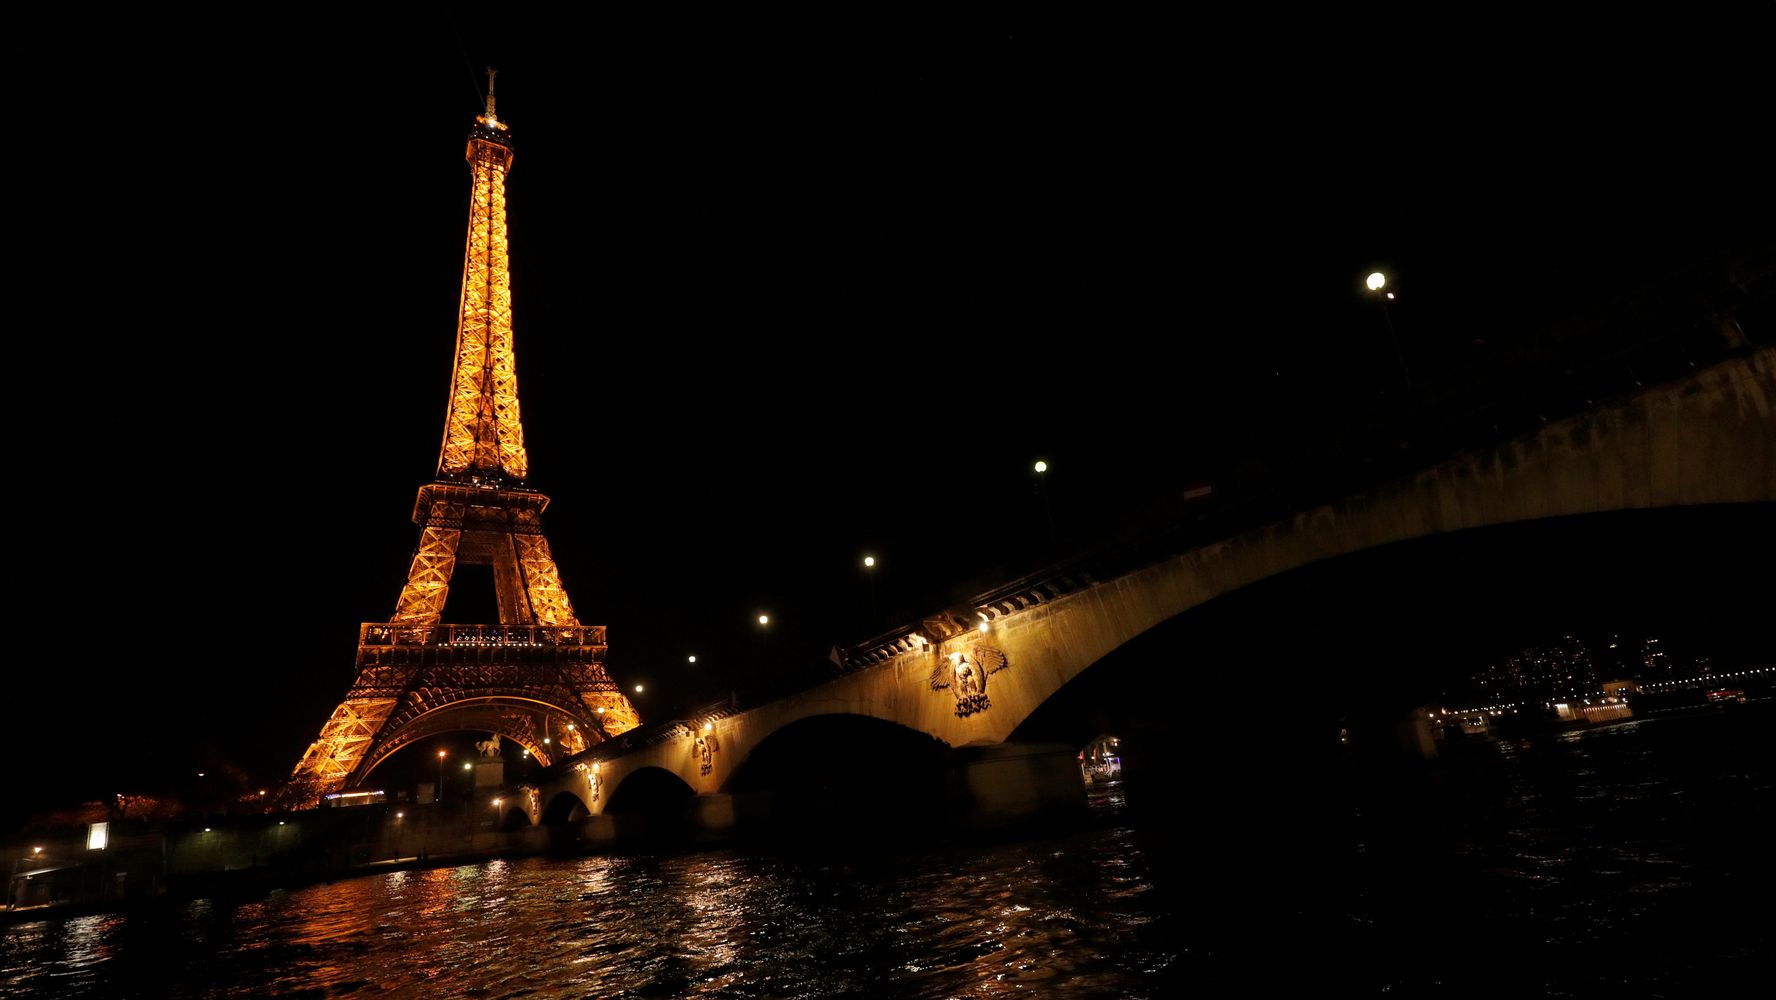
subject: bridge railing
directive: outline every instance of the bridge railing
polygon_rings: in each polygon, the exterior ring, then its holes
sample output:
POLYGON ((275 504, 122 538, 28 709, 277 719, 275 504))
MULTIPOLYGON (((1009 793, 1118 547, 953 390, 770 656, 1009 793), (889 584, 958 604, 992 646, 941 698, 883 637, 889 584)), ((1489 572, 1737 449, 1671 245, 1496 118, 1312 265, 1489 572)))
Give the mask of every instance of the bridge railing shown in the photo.
POLYGON ((647 723, 613 738, 601 742, 576 757, 580 760, 610 760, 622 755, 676 738, 695 736, 704 725, 739 712, 739 702, 734 694, 729 697, 690 712, 683 718, 647 723))
POLYGON ((361 623, 359 645, 366 647, 414 646, 419 647, 573 647, 602 646, 606 644, 606 627, 585 625, 561 626, 460 624, 411 625, 387 622, 361 623))

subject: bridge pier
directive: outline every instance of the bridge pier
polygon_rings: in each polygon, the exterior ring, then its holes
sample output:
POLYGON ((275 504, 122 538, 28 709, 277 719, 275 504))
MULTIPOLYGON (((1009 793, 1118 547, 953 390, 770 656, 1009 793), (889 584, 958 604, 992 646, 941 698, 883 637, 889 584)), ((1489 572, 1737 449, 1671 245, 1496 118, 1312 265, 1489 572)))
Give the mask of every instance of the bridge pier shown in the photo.
POLYGON ((549 841, 554 850, 600 850, 625 845, 712 843, 730 839, 745 825, 740 820, 735 796, 723 793, 709 793, 690 797, 670 807, 648 811, 591 814, 576 818, 558 829, 549 841))
POLYGON ((738 814, 734 796, 726 793, 709 793, 694 797, 690 802, 690 835, 694 840, 709 841, 726 839, 734 835, 739 825, 738 814))
POLYGON ((965 829, 980 830, 1002 828, 1034 820, 1066 819, 1082 815, 1088 806, 1076 751, 1063 743, 1004 743, 953 749, 947 765, 947 801, 952 822, 965 829))

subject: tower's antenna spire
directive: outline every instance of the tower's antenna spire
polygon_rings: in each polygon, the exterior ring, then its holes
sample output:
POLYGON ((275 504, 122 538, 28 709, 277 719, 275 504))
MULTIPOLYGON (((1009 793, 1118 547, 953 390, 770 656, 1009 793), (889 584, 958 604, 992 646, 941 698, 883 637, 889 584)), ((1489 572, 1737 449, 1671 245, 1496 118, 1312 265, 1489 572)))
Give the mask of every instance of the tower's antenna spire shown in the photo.
POLYGON ((488 81, 486 100, 486 116, 491 119, 495 118, 495 96, 494 89, 497 70, 489 66, 486 70, 488 81))

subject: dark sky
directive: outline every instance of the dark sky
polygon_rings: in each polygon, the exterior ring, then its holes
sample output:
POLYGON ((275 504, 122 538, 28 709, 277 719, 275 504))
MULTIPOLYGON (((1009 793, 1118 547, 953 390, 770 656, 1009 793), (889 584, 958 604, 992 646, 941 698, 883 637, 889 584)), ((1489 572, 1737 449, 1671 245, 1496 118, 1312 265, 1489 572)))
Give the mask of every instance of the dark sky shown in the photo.
POLYGON ((434 471, 453 341, 469 180, 461 155, 481 66, 493 63, 518 150, 509 193, 519 374, 534 485, 555 497, 546 526, 580 618, 610 626, 614 674, 654 689, 639 705, 651 717, 718 696, 759 655, 755 613, 775 615, 770 656, 800 664, 873 631, 860 556, 878 555, 881 616, 939 605, 957 588, 1040 564, 1048 550, 1029 463, 1044 456, 1063 542, 1137 498, 1203 478, 1294 427, 1372 403, 1396 378, 1383 325, 1359 283, 1376 266, 1393 275, 1402 348, 1423 379, 1458 377, 1476 346, 1532 340, 1543 324, 1696 259, 1772 233, 1767 66, 1752 41, 1770 26, 1727 18, 1556 23, 1506 7, 1355 9, 1297 23, 1272 10, 1220 20, 919 21, 886 14, 843 22, 509 17, 477 8, 417 9, 387 21, 307 5, 274 18, 148 15, 19 23, 11 35, 10 280, 14 539, 8 586, 25 640, 9 674, 9 715, 45 757, 26 793, 84 795, 220 755, 260 775, 283 775, 350 683, 356 623, 390 615, 418 530, 408 522, 414 490, 434 471))

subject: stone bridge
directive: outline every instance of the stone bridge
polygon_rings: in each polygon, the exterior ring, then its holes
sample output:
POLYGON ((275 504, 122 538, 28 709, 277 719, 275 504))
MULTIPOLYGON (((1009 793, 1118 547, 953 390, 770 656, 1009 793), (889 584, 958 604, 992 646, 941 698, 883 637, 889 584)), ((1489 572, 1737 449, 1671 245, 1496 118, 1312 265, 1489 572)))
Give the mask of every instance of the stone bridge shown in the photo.
POLYGON ((1084 670, 1145 631, 1218 596, 1313 563, 1403 541, 1515 522, 1624 510, 1776 501, 1776 347, 1764 346, 1481 450, 1468 451, 1381 486, 1102 578, 1055 577, 996 592, 972 606, 951 609, 845 655, 837 678, 765 704, 641 729, 551 767, 530 816, 532 823, 574 821, 584 841, 601 841, 621 832, 603 812, 633 781, 682 783, 694 824, 717 831, 745 821, 746 804, 731 796, 731 779, 756 749, 793 723, 825 716, 862 716, 896 724, 956 748, 977 748, 955 779, 978 813, 1016 816, 1045 794, 1041 789, 1065 770, 1078 798, 1078 772, 1069 752, 1062 761, 1002 744, 1022 722, 1084 670))

